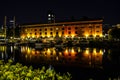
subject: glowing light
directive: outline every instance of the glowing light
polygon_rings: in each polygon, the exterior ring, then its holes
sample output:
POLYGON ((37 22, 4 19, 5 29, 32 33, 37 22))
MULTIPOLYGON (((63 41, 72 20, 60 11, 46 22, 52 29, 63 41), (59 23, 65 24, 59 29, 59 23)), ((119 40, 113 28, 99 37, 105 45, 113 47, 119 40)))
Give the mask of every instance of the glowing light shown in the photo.
POLYGON ((68 37, 68 35, 65 35, 65 37, 68 37))
POLYGON ((101 49, 99 53, 103 55, 103 51, 101 49))
POLYGON ((32 54, 35 55, 35 50, 32 50, 32 54))
POLYGON ((62 52, 59 52, 59 55, 62 56, 62 52))
POLYGON ((74 34, 72 34, 72 38, 74 38, 74 34))
POLYGON ((57 55, 56 59, 58 62, 59 59, 57 55))
POLYGON ((96 34, 94 34, 94 37, 96 37, 96 34))
POLYGON ((66 55, 68 55, 68 49, 66 49, 64 53, 66 55))
POLYGON ((93 51, 93 53, 96 53, 96 48, 94 48, 93 51))
POLYGON ((89 49, 86 49, 85 53, 88 54, 89 54, 89 49))
POLYGON ((88 34, 85 34, 86 37, 88 37, 88 34))
POLYGON ((28 54, 32 53, 31 52, 30 48, 28 48, 27 51, 28 54))
POLYGON ((103 37, 102 33, 100 36, 101 37, 103 37))
POLYGON ((50 36, 51 35, 47 35, 48 39, 50 36))
POLYGON ((32 38, 35 38, 35 35, 33 33, 32 38))
POLYGON ((50 49, 47 49, 47 53, 49 56, 51 52, 50 49))
POLYGON ((31 35, 27 34, 27 37, 30 38, 30 36, 31 35))

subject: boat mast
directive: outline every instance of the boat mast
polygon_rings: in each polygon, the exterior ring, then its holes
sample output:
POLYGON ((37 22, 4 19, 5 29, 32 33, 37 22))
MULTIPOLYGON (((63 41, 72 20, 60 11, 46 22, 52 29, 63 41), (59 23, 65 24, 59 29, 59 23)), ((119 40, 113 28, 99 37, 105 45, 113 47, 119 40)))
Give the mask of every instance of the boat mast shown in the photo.
POLYGON ((6 32, 6 28, 7 28, 6 24, 7 16, 5 16, 4 19, 4 38, 6 43, 6 34, 7 36, 6 32))
POLYGON ((13 40, 14 42, 15 34, 15 15, 13 18, 13 40))

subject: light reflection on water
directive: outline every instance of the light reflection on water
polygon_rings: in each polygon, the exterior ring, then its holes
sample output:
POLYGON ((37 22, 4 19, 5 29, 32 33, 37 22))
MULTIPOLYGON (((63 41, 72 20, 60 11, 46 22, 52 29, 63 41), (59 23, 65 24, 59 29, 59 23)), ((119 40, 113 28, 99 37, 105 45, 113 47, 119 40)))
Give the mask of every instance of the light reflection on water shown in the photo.
MULTIPOLYGON (((119 70, 120 56, 119 57, 120 50, 114 49, 90 48, 73 47, 69 47, 57 49, 54 47, 51 48, 37 49, 31 47, 25 46, 18 46, 20 47, 14 46, 0 46, 0 59, 5 60, 12 58, 15 62, 19 62, 23 64, 31 64, 35 65, 35 64, 39 65, 44 64, 42 65, 46 64, 56 66, 62 66, 65 68, 60 70, 67 70, 66 69, 65 67, 81 67, 79 68, 70 68, 71 72, 74 72, 73 74, 75 76, 74 74, 75 73, 77 74, 77 76, 81 75, 85 74, 85 76, 91 76, 95 77, 94 74, 94 73, 91 72, 91 70, 87 72, 86 73, 86 68, 85 70, 81 70, 82 67, 87 68, 85 67, 92 68, 97 68, 101 70, 101 69, 103 70, 104 68, 104 71, 100 74, 100 72, 96 72, 95 74, 98 75, 105 75, 105 77, 108 76, 107 78, 108 80, 108 77, 113 77, 115 74, 115 79, 117 76, 118 78, 120 73, 117 71, 119 70)), ((83 77, 82 75, 81 78, 83 77)), ((61 69, 57 69, 59 70, 61 69)))
POLYGON ((62 48, 58 49, 54 47, 51 48, 37 49, 31 47, 25 46, 18 47, 14 46, 8 46, 10 47, 4 46, 0 46, 0 59, 6 59, 11 58, 9 57, 15 58, 15 55, 19 55, 18 59, 22 60, 27 63, 28 62, 32 64, 32 63, 36 63, 38 64, 42 63, 53 64, 60 65, 65 64, 63 65, 68 65, 72 66, 73 65, 80 66, 95 67, 95 66, 97 67, 101 67, 104 53, 107 52, 107 57, 110 61, 111 58, 110 53, 111 55, 111 51, 109 48, 107 51, 104 49, 92 48, 88 48, 74 47, 70 47, 62 48), (16 50, 18 51, 15 51, 16 50))
POLYGON ((34 64, 32 63, 39 64, 49 64, 56 65, 73 66, 77 66, 92 67, 96 67, 101 68, 102 62, 102 57, 104 53, 103 54, 103 49, 91 48, 87 48, 73 47, 69 47, 58 49, 54 48, 56 47, 49 48, 45 48, 40 50, 30 47, 26 46, 22 46, 18 48, 14 46, 15 47, 10 46, 7 50, 7 47, 5 46, 0 46, 0 52, 3 52, 0 55, 3 60, 5 56, 6 58, 5 53, 8 57, 8 54, 6 53, 12 54, 14 53, 14 55, 12 55, 12 57, 19 54, 19 57, 18 58, 23 61, 23 62, 27 64, 28 63, 34 64), (14 51, 17 50, 16 52, 14 51))

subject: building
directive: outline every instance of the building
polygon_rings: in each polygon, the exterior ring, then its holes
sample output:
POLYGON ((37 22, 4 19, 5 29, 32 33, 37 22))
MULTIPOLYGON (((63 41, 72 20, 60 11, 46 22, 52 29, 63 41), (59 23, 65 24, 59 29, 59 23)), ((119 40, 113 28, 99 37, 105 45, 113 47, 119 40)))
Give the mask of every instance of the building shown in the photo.
POLYGON ((55 23, 55 14, 51 11, 53 10, 49 10, 47 13, 47 17, 48 23, 55 23))
POLYGON ((84 19, 86 20, 73 21, 54 23, 43 24, 39 24, 25 25, 21 25, 21 37, 22 39, 37 38, 45 38, 49 37, 56 38, 54 37, 70 38, 78 37, 83 38, 92 38, 90 37, 94 38, 98 37, 98 38, 102 37, 102 24, 103 20, 101 19, 84 19))

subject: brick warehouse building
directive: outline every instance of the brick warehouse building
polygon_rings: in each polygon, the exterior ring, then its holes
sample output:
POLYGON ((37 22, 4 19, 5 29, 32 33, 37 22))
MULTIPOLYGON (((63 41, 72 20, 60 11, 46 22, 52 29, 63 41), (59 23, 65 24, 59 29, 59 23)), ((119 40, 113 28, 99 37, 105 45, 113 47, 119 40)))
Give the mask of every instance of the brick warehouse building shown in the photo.
POLYGON ((45 37, 48 38, 53 38, 57 37, 68 38, 80 37, 81 38, 94 38, 98 37, 96 38, 101 38, 103 34, 102 33, 102 25, 103 19, 84 19, 86 20, 71 21, 67 21, 56 23, 40 24, 23 25, 21 25, 21 31, 20 36, 22 39, 37 38, 42 38, 40 37, 45 38, 45 37))

